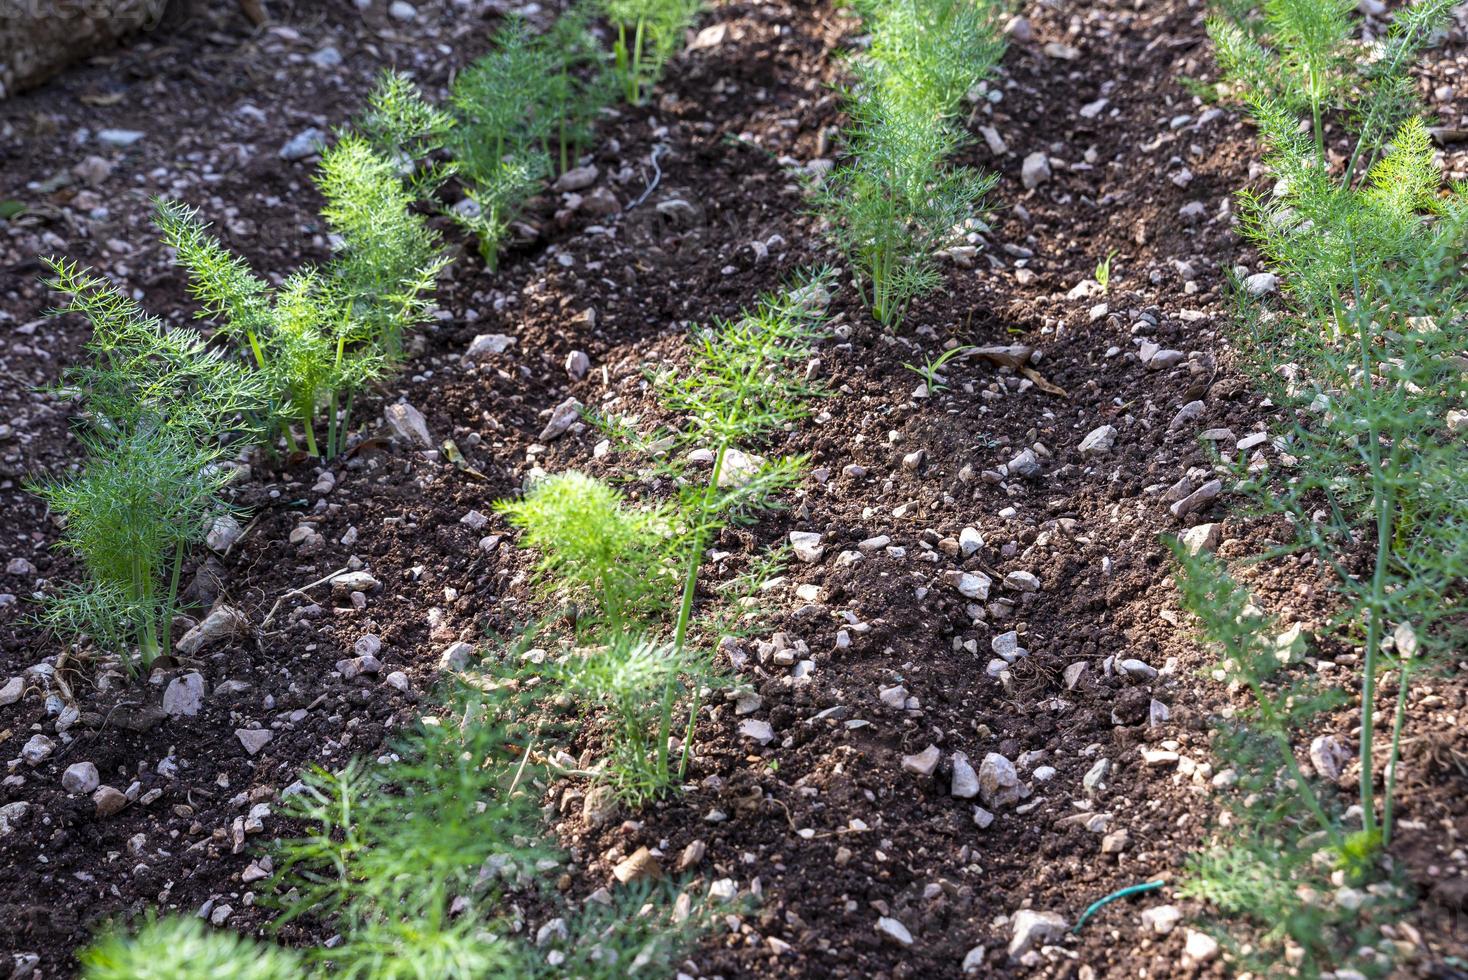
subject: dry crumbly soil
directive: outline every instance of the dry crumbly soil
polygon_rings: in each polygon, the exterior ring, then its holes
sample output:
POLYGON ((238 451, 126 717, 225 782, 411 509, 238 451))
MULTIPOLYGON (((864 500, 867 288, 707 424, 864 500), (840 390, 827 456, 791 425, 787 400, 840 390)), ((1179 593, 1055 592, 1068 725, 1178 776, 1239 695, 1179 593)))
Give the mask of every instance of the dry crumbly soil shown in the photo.
MULTIPOLYGON (((1167 509, 1180 479, 1198 487, 1213 474, 1200 434, 1229 445, 1266 426, 1269 410, 1231 368, 1222 268, 1257 263, 1230 226, 1230 192, 1260 176, 1250 133, 1233 112, 1201 105, 1182 84, 1212 70, 1200 5, 1165 3, 1031 4, 985 102, 974 108, 968 162, 1001 174, 990 230, 950 264, 945 290, 918 303, 895 338, 872 324, 849 284, 838 291, 818 373, 830 390, 814 416, 765 451, 810 453, 812 473, 787 510, 718 540, 705 592, 797 529, 823 533, 824 557, 791 566, 750 635, 719 655, 759 697, 703 709, 687 791, 647 810, 606 819, 570 781, 545 787, 573 901, 610 882, 614 863, 645 844, 671 864, 695 840, 707 846, 689 887, 732 878, 751 909, 688 955, 690 976, 913 977, 976 976, 1184 976, 1225 971, 1184 957, 1185 926, 1156 935, 1138 914, 1164 902, 1201 912, 1168 892, 1110 905, 1079 934, 1011 960, 1010 917, 1026 906, 1075 919, 1088 903, 1121 886, 1176 876, 1212 821, 1210 728, 1232 696, 1214 682, 1178 608, 1160 535, 1219 521, 1224 557, 1241 557, 1285 529, 1228 515, 1227 495, 1177 521, 1167 509), (1029 795, 980 829, 972 802, 948 794, 954 752, 1013 759, 1029 795), (915 398, 918 377, 900 367, 952 342, 1035 347, 1031 374, 970 357, 950 366, 948 391, 915 398), (944 579, 959 568, 993 577, 991 602, 975 611, 944 579), (987 670, 993 637, 1013 629, 1029 654, 996 680, 987 670), (1114 249, 1110 295, 1072 293, 1114 249), (1049 155, 1050 180, 1026 190, 1020 163, 1035 151, 1049 155), (1103 424, 1118 430, 1110 453, 1081 455, 1080 440, 1103 424), (932 777, 906 771, 902 758, 934 745, 942 756, 932 777), (962 528, 977 528, 986 544, 967 558, 952 547, 962 528), (1142 660, 1158 675, 1123 679, 1110 658, 1142 660), (1104 757, 1111 772, 1091 794, 1081 780, 1104 757), (744 720, 769 723, 768 744, 740 735, 744 720), (902 923, 910 946, 877 931, 880 917, 902 923), (1024 449, 1036 454, 1032 476, 1007 472, 1024 449), (797 669, 771 654, 774 640, 797 650, 797 669), (1143 343, 1179 353, 1145 366, 1143 343), (898 550, 857 547, 880 535, 898 550)), ((676 59, 652 106, 609 114, 592 155, 600 190, 544 195, 495 276, 466 251, 441 284, 441 309, 406 371, 357 412, 364 438, 330 466, 253 459, 235 492, 250 516, 242 539, 189 571, 196 612, 219 600, 243 611, 252 629, 132 684, 70 661, 28 621, 31 594, 76 572, 24 478, 79 465, 66 402, 42 391, 78 353, 85 325, 45 318, 37 255, 66 254, 117 279, 172 323, 193 315, 183 281, 147 224, 150 194, 196 203, 256 268, 280 274, 327 255, 309 161, 284 161, 276 151, 302 129, 343 124, 384 65, 408 67, 434 93, 480 50, 502 9, 488 3, 423 3, 411 24, 349 4, 276 3, 263 30, 227 3, 0 105, 0 198, 26 202, 26 215, 0 226, 0 560, 0 680, 24 677, 24 697, 0 709, 0 745, 8 761, 0 802, 30 805, 0 836, 0 949, 17 955, 18 976, 62 977, 99 920, 156 906, 191 913, 206 906, 231 928, 254 932, 268 921, 243 875, 280 823, 245 824, 306 766, 375 753, 420 704, 450 643, 511 632, 544 609, 528 580, 531 561, 489 508, 539 470, 625 475, 637 460, 593 451, 601 435, 583 426, 542 442, 549 411, 570 396, 597 410, 659 421, 644 372, 681 363, 687 324, 732 315, 799 269, 834 260, 809 212, 796 169, 834 152, 839 57, 861 34, 856 21, 825 3, 717 3, 694 50, 676 59), (131 802, 109 818, 61 788, 61 772, 86 759, 131 802), (210 691, 198 716, 169 719, 157 709, 165 683, 185 669, 202 672, 210 691), (424 413, 435 448, 406 445, 383 423, 382 407, 402 399, 424 413), (366 567, 382 584, 360 606, 313 582, 344 567, 366 567), (337 665, 365 634, 381 638, 382 672, 346 679, 337 665), (507 351, 471 363, 463 353, 480 333, 514 337, 507 351), (57 740, 53 755, 32 767, 20 750, 37 732, 57 740), (272 733, 253 757, 233 733, 244 728, 272 733), (589 355, 591 371, 577 380, 564 367, 573 350, 589 355), (98 138, 110 128, 144 134, 124 148, 98 138)), ((1424 902, 1396 937, 1412 951, 1405 974, 1454 977, 1466 951, 1468 750, 1462 683, 1427 681, 1413 698, 1397 856, 1424 902)), ((1284 621, 1319 627, 1331 610, 1316 570, 1294 560, 1260 567, 1249 583, 1284 621)), ((1445 125, 1458 126, 1462 25, 1431 56, 1421 84, 1445 125)), ((1342 712, 1320 729, 1353 743, 1352 716, 1342 712)), ((1448 170, 1468 170, 1461 147, 1447 146, 1448 170)))

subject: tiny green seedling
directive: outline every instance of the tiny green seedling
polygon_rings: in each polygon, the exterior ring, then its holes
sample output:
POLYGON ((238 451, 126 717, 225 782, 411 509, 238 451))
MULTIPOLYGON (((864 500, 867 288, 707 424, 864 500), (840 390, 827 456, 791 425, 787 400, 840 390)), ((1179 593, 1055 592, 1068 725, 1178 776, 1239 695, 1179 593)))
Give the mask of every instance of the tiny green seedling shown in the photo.
POLYGON ((919 366, 903 361, 902 366, 922 378, 928 394, 936 393, 947 389, 946 379, 940 374, 941 369, 950 361, 975 349, 972 345, 949 348, 936 358, 926 357, 923 365, 919 366))
POLYGON ((1112 261, 1117 253, 1117 249, 1111 249, 1103 259, 1099 260, 1095 268, 1094 275, 1095 282, 1099 285, 1103 294, 1108 294, 1111 280, 1112 261))

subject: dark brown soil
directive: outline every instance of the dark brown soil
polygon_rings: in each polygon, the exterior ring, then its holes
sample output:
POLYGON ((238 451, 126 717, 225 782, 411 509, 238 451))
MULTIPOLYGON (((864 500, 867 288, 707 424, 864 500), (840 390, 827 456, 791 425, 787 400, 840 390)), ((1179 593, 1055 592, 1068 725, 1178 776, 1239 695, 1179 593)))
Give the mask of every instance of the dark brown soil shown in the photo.
MULTIPOLYGON (((1199 7, 1171 1, 1033 6, 1031 39, 1016 39, 971 126, 993 126, 1008 147, 998 155, 977 137, 966 162, 1001 173, 996 210, 972 265, 953 264, 945 290, 920 302, 895 338, 872 324, 849 285, 836 294, 837 334, 820 352, 829 398, 776 451, 810 453, 813 474, 785 512, 718 541, 707 584, 743 571, 754 552, 802 529, 827 536, 823 562, 793 565, 743 652, 774 740, 762 747, 740 736, 732 701, 704 709, 687 792, 618 823, 584 820, 581 783, 551 786, 576 897, 609 883, 611 865, 644 844, 674 859, 693 840, 708 846, 690 887, 732 878, 754 909, 690 955, 690 975, 880 978, 958 976, 971 949, 977 975, 1178 976, 1223 970, 1184 964, 1185 925, 1155 936, 1137 916, 1172 893, 1110 905, 1083 930, 1021 964, 1008 959, 1009 917, 1025 906, 1075 918, 1090 902, 1126 884, 1174 878, 1212 821, 1210 722, 1230 702, 1180 615, 1161 535, 1180 531, 1163 498, 1178 479, 1212 473, 1199 432, 1260 430, 1269 412, 1230 367, 1222 268, 1255 261, 1230 229, 1229 194, 1256 176, 1251 135, 1232 112, 1210 111, 1181 85, 1212 70, 1199 7), (1033 795, 982 830, 947 782, 952 751, 1014 759, 1033 795), (950 366, 948 391, 914 399, 919 378, 902 367, 949 342, 1038 348, 1033 378, 973 357, 950 366), (993 576, 996 598, 977 625, 942 574, 958 566, 993 576), (1002 683, 986 674, 992 637, 1012 628, 1029 653, 1002 683), (809 647, 807 679, 758 655, 775 632, 809 647), (1135 352, 1143 339, 1187 354, 1175 368, 1149 371, 1135 352), (907 550, 842 565, 836 556, 879 534, 907 550), (1109 296, 1068 295, 1115 249, 1109 296), (945 759, 931 780, 903 771, 901 759, 933 744, 945 759), (1036 150, 1050 154, 1053 179, 1026 191, 1020 161, 1036 150), (1079 442, 1104 423, 1120 432, 1111 454, 1082 457, 1079 442), (1139 658, 1162 673, 1140 685, 1107 668, 1110 658, 1139 658), (1001 464, 1038 445, 1037 477, 999 476, 1001 464), (986 545, 964 560, 945 549, 965 526, 980 530, 986 545), (875 929, 879 917, 897 918, 915 939, 902 947, 875 929), (1103 756, 1113 768, 1089 802, 1081 779, 1103 756), (878 692, 899 683, 917 705, 891 709, 878 692), (1038 576, 1038 592, 1001 587, 1015 570, 1038 576), (1176 750, 1178 763, 1145 765, 1142 748, 1176 750), (1101 833, 1072 818, 1085 806, 1107 816, 1101 833), (1178 409, 1196 400, 1205 415, 1173 428, 1178 409), (1101 842, 1121 830, 1130 839, 1113 854, 1101 842)), ((654 419, 643 369, 680 362, 685 324, 733 314, 800 268, 831 261, 792 167, 833 152, 839 55, 859 34, 856 20, 824 3, 718 3, 700 23, 727 26, 722 39, 678 58, 653 105, 607 118, 592 160, 624 208, 656 182, 640 207, 596 217, 548 193, 495 276, 466 251, 442 285, 441 310, 405 373, 357 412, 367 439, 328 468, 254 459, 237 501, 251 513, 245 537, 198 569, 193 598, 242 609, 253 631, 131 684, 69 661, 61 666, 81 717, 61 737, 47 701, 60 646, 28 623, 30 595, 73 574, 53 524, 21 482, 80 462, 63 401, 39 392, 78 351, 83 324, 45 319, 37 255, 66 254, 138 290, 149 308, 180 324, 194 309, 147 220, 151 193, 197 203, 256 268, 283 273, 325 254, 308 162, 284 162, 276 150, 299 130, 344 123, 383 65, 410 67, 434 91, 483 47, 494 5, 431 2, 409 26, 349 4, 272 4, 273 25, 258 31, 231 3, 209 6, 175 36, 147 38, 0 106, 0 196, 28 207, 0 230, 0 503, 8 527, 1 576, 0 679, 26 677, 25 698, 0 710, 0 741, 10 758, 38 731, 59 743, 43 764, 10 763, 0 801, 31 804, 0 844, 0 950, 40 956, 35 976, 72 976, 73 954, 107 916, 231 905, 230 928, 257 931, 268 921, 241 875, 279 825, 246 837, 237 819, 277 797, 305 765, 374 754, 430 687, 449 643, 511 632, 541 611, 526 575, 530 562, 498 518, 476 531, 460 519, 516 492, 534 469, 623 475, 631 460, 593 453, 594 430, 538 441, 550 409, 563 400, 654 419), (389 439, 381 407, 400 398, 420 409, 437 441, 452 440, 464 464, 389 439), (107 820, 61 788, 60 773, 84 759, 134 801, 107 820), (201 670, 212 693, 197 717, 171 720, 150 709, 182 668, 201 670), (361 609, 313 582, 357 562, 383 583, 361 609), (366 633, 382 638, 383 675, 345 680, 336 665, 366 633), (513 335, 509 351, 469 366, 461 357, 476 334, 513 335), (100 129, 138 129, 144 138, 123 150, 98 144, 100 129), (246 755, 235 729, 274 733, 258 756, 246 755), (589 354, 592 371, 573 381, 562 367, 573 349, 589 354), (330 44, 344 64, 321 68, 308 57, 330 44), (382 681, 390 670, 409 675, 407 693, 382 681)), ((1425 682, 1414 700, 1396 857, 1425 900, 1398 938, 1415 951, 1405 970, 1447 977, 1466 954, 1468 746, 1462 683, 1425 682)), ((1331 606, 1313 571, 1289 562, 1263 568, 1251 584, 1285 620, 1321 625, 1331 606)), ((1186 519, 1223 521, 1222 555, 1238 557, 1283 530, 1229 516, 1222 503, 1186 519)), ((1451 123, 1461 32, 1436 53, 1423 89, 1451 123)), ((1348 713, 1321 728, 1353 742, 1348 713)))

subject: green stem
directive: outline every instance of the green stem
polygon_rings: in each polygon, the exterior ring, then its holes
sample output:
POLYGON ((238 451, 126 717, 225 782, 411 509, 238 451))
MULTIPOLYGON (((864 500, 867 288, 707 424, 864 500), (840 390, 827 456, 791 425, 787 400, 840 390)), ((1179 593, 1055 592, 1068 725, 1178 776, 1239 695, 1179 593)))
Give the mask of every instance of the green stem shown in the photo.
MULTIPOLYGON (((698 574, 706 541, 707 515, 712 510, 728 448, 727 441, 722 443, 717 451, 710 479, 703 496, 698 515, 700 526, 696 531, 685 579, 683 597, 675 630, 674 647, 680 654, 683 650, 693 608, 698 574)), ((701 692, 695 683, 694 696, 685 731, 679 767, 680 779, 685 775, 691 754, 691 748, 698 710, 701 706, 701 692)), ((672 700, 673 691, 670 684, 664 695, 663 717, 660 732, 660 775, 666 775, 667 738, 671 730, 672 700)))
MULTIPOLYGON (((1364 655, 1361 700, 1360 779, 1359 787, 1360 803, 1363 813, 1363 829, 1369 836, 1376 827, 1373 762, 1376 673, 1386 593, 1386 576, 1391 550, 1393 494, 1389 477, 1383 472, 1380 423, 1373 413, 1368 416, 1368 461, 1377 530, 1375 563, 1366 605, 1367 624, 1364 655)), ((1374 378, 1367 324, 1358 267, 1354 254, 1354 241, 1350 241, 1354 304, 1354 315, 1362 375, 1361 383, 1370 387, 1374 378)))
POLYGON ((309 412, 303 412, 302 420, 306 445, 308 453, 313 457, 320 457, 320 454, 314 432, 314 421, 309 412))
POLYGON ((171 577, 162 619, 163 655, 171 655, 172 643, 172 621, 177 599, 185 550, 185 541, 181 539, 176 542, 171 577))
POLYGON ((633 105, 640 105, 642 100, 641 64, 645 21, 639 17, 636 28, 632 53, 631 75, 633 88, 633 105))
POLYGON ((1382 846, 1386 848, 1390 844, 1393 826, 1393 813, 1394 795, 1400 752, 1401 739, 1404 726, 1410 675, 1409 660, 1399 652, 1401 663, 1399 669, 1399 687, 1394 717, 1390 752, 1385 774, 1385 784, 1383 793, 1382 846))

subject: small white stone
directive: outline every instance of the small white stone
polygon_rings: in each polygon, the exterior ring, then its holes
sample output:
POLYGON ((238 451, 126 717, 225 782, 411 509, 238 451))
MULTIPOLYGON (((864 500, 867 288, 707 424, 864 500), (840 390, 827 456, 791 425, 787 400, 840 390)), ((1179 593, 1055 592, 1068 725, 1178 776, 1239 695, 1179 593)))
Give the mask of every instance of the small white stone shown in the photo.
POLYGON ((1117 428, 1108 424, 1094 429, 1085 436, 1078 447, 1078 451, 1083 455, 1098 455, 1107 453, 1113 448, 1117 434, 1117 428))
POLYGON ((1027 909, 1021 909, 1014 914, 1012 921, 1012 937, 1007 951, 1012 958, 1018 957, 1034 947, 1060 938, 1069 927, 1068 921, 1057 913, 1027 909))
POLYGON ((902 761, 902 768, 907 771, 923 777, 931 777, 935 770, 941 758, 941 752, 936 746, 930 745, 920 753, 903 756, 902 761))
POLYGON ((821 534, 815 532, 797 531, 790 531, 789 538, 792 549, 799 560, 808 563, 818 562, 824 553, 824 547, 821 534))
POLYGON ((1173 905, 1163 905, 1145 909, 1140 915, 1143 924, 1157 934, 1164 935, 1170 933, 1182 917, 1182 912, 1173 905))
POLYGON ((965 753, 956 751, 952 756, 953 772, 950 791, 952 796, 964 799, 970 799, 975 797, 979 794, 980 788, 978 776, 965 753))
POLYGON ((235 734, 246 751, 248 755, 253 756, 263 749, 273 738, 273 732, 263 729, 236 729, 235 734))
POLYGON ((1024 592, 1036 592, 1040 590, 1041 583, 1037 576, 1027 571, 1012 571, 1005 576, 1004 583, 1007 588, 1024 592))
POLYGON ((882 934, 888 939, 902 946, 911 946, 914 941, 910 932, 899 920, 884 916, 879 918, 876 927, 877 931, 882 934))
POLYGON ((95 765, 88 760, 70 765, 64 772, 61 780, 63 788, 69 793, 76 795, 88 794, 96 790, 100 782, 99 774, 95 765))

